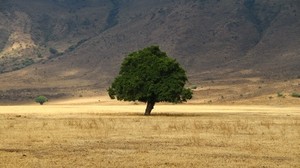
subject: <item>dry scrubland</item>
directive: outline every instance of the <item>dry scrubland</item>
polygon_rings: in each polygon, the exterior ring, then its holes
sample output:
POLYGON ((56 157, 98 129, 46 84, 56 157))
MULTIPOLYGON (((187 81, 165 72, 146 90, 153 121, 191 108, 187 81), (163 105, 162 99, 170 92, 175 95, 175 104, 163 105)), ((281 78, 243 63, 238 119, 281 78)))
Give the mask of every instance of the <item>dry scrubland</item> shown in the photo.
POLYGON ((300 167, 300 107, 240 106, 157 105, 152 116, 148 117, 142 116, 145 105, 55 105, 37 106, 30 105, 26 106, 0 106, 0 168, 25 167, 161 167, 295 167, 300 167))

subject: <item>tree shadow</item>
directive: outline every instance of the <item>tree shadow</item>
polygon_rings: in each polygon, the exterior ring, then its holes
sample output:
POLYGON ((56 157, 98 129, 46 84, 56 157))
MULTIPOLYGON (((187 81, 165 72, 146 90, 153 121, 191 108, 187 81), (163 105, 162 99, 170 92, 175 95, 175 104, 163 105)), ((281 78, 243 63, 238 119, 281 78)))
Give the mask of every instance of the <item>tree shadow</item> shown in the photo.
POLYGON ((188 113, 183 112, 177 113, 179 112, 152 112, 151 115, 147 116, 145 116, 143 112, 120 112, 118 113, 94 113, 95 115, 100 116, 125 117, 138 117, 136 116, 143 117, 222 117, 228 115, 233 115, 237 113, 229 113, 211 112, 186 112, 188 113))

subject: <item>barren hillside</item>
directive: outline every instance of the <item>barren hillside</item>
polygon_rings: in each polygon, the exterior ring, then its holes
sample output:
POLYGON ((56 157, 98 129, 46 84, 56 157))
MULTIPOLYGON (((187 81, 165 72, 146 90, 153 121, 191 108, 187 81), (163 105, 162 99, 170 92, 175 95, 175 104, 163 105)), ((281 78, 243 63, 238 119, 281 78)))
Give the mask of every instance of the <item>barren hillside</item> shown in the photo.
MULTIPOLYGON (((75 0, 0 0, 0 71, 1 99, 13 99, 21 90, 24 97, 30 98, 39 93, 56 93, 52 96, 60 97, 75 90, 91 90, 95 89, 104 90, 119 70, 119 66, 124 56, 133 51, 154 44, 158 45, 171 56, 177 59, 187 71, 191 84, 198 84, 203 81, 216 81, 220 80, 258 78, 262 81, 271 80, 295 80, 300 77, 300 70, 299 66, 300 58, 299 40, 300 28, 300 2, 296 0, 242 0, 175 0, 151 0, 89 0, 83 1, 75 0)), ((296 84, 294 89, 298 90, 296 84)))

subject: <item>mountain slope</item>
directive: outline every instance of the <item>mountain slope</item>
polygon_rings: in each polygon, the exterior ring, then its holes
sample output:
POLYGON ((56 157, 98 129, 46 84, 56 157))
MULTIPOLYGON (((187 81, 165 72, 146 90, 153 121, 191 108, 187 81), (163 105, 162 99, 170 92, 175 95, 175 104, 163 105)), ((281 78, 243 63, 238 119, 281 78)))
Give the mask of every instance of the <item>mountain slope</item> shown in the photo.
POLYGON ((157 0, 148 1, 144 0, 89 0, 83 1, 55 0, 3 1, 0 10, 1 19, 0 48, 2 52, 0 56, 0 68, 3 72, 20 69, 21 70, 0 74, 1 86, 6 89, 25 88, 58 88, 63 90, 70 88, 96 88, 106 87, 117 73, 123 58, 130 52, 154 44, 158 45, 171 56, 177 59, 187 71, 191 82, 232 78, 258 77, 264 79, 294 79, 298 77, 300 70, 298 65, 300 61, 299 52, 300 17, 299 0, 262 0, 258 1, 252 0, 230 0, 226 1, 214 0, 167 0, 163 1, 157 0))

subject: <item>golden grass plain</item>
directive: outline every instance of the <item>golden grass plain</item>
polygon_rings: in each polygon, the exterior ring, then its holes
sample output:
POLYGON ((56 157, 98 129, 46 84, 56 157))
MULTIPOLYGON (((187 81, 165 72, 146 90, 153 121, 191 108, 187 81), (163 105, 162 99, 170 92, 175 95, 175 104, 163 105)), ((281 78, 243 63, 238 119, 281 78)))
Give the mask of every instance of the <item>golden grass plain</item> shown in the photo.
POLYGON ((205 105, 180 105, 158 104, 155 108, 152 116, 143 116, 145 105, 121 104, 83 104, 79 105, 59 103, 55 103, 42 106, 34 105, 12 106, 0 106, 0 168, 29 167, 37 168, 46 167, 120 167, 296 167, 300 167, 300 106, 281 106, 205 105))

